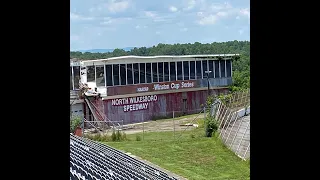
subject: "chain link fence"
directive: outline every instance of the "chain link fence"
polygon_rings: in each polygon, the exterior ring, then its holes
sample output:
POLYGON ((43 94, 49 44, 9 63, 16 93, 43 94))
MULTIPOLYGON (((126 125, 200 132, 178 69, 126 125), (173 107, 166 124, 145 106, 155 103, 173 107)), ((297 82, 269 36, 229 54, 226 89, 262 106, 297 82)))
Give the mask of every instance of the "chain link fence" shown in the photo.
POLYGON ((225 145, 241 158, 245 160, 250 159, 250 90, 247 90, 239 92, 230 95, 228 101, 223 101, 216 105, 212 108, 211 115, 217 119, 219 123, 219 136, 225 145))

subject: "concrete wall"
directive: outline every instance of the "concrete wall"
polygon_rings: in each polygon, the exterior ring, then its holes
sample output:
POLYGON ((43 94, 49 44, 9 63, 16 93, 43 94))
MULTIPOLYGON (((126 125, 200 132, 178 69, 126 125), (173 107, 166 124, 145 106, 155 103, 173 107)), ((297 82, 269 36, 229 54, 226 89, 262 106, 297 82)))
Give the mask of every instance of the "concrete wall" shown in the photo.
MULTIPOLYGON (((238 119, 250 114, 250 105, 247 109, 245 108, 241 109, 236 112, 238 114, 237 119, 238 119)), ((233 114, 231 121, 232 122, 235 120, 236 116, 234 115, 233 114)))

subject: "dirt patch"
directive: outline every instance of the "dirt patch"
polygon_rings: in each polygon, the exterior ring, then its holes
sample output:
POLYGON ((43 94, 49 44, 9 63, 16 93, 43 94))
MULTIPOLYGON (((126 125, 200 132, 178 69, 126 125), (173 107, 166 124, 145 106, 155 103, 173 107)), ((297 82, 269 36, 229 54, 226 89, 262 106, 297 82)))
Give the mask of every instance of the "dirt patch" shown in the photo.
MULTIPOLYGON (((127 134, 132 134, 144 132, 158 132, 171 131, 175 131, 190 130, 196 128, 195 125, 199 125, 199 120, 204 118, 204 114, 202 112, 201 114, 187 115, 189 116, 171 119, 157 120, 153 121, 149 121, 142 123, 138 123, 125 125, 120 129, 127 134), (185 125, 189 123, 189 125, 185 125), (191 126, 194 124, 195 126, 191 126)), ((105 131, 101 133, 103 134, 111 134, 112 132, 110 129, 105 131)), ((90 132, 90 134, 95 134, 91 132, 95 129, 88 129, 84 131, 86 133, 90 132)))

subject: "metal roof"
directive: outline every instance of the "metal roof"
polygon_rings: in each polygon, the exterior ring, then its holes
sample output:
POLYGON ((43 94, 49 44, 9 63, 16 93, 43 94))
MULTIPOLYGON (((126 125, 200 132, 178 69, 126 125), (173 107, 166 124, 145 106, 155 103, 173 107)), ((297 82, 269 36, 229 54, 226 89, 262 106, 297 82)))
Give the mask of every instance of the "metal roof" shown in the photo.
POLYGON ((175 56, 170 55, 152 56, 127 56, 113 57, 105 59, 87 60, 83 60, 80 62, 93 62, 102 61, 115 60, 132 59, 148 59, 165 58, 199 58, 216 57, 225 57, 238 56, 241 54, 209 54, 205 55, 173 55, 175 56))

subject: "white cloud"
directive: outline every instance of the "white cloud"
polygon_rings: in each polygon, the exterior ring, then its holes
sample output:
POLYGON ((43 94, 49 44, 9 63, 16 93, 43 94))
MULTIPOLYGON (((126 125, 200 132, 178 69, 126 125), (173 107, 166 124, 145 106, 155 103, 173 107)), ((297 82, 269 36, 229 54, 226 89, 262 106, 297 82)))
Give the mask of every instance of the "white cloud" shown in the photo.
POLYGON ((228 9, 232 8, 231 4, 229 2, 225 2, 224 5, 224 7, 228 9))
POLYGON ((216 18, 218 17, 214 15, 210 15, 206 17, 202 17, 204 18, 200 19, 199 24, 202 25, 210 25, 215 24, 218 18, 216 18))
POLYGON ((134 27, 137 29, 147 28, 147 26, 146 25, 142 26, 138 25, 134 27))
POLYGON ((227 18, 232 17, 238 19, 242 16, 247 16, 250 20, 250 9, 248 8, 241 9, 236 7, 233 7, 229 2, 221 3, 212 3, 207 0, 200 0, 196 2, 198 3, 199 1, 200 7, 196 15, 198 16, 198 23, 201 25, 207 25, 214 24, 218 21, 222 20, 223 18, 227 18))
POLYGON ((158 35, 162 32, 159 31, 154 32, 158 35))
POLYGON ((197 12, 198 17, 199 16, 203 16, 203 12, 197 12))
POLYGON ((145 17, 147 17, 151 19, 155 22, 163 22, 168 21, 172 18, 169 16, 160 16, 156 13, 151 11, 145 11, 144 13, 145 17))
POLYGON ((109 11, 110 12, 114 13, 119 12, 121 12, 125 10, 129 7, 129 1, 119 1, 111 0, 106 6, 109 11))
POLYGON ((100 22, 100 25, 105 25, 110 24, 114 21, 110 19, 111 20, 107 20, 100 22))
POLYGON ((91 17, 85 17, 79 14, 74 13, 70 12, 70 20, 73 21, 81 20, 79 21, 84 20, 92 20, 95 18, 91 17))
POLYGON ((228 15, 228 13, 223 11, 221 11, 216 14, 216 15, 220 17, 224 17, 228 15))
POLYGON ((156 16, 156 14, 150 11, 145 11, 145 16, 150 17, 152 18, 156 16))
POLYGON ((239 34, 242 35, 244 31, 245 30, 242 29, 238 30, 239 34))
POLYGON ((184 23, 182 22, 178 22, 177 25, 180 26, 184 26, 184 23))
POLYGON ((170 6, 169 9, 171 12, 175 12, 179 10, 175 7, 173 6, 170 6))
POLYGON ((241 15, 245 15, 246 16, 250 19, 250 12, 249 8, 244 8, 246 9, 240 9, 240 13, 241 15))
POLYGON ((184 10, 189 10, 193 9, 196 3, 196 1, 194 0, 188 0, 187 4, 186 2, 186 8, 185 6, 184 10))
POLYGON ((179 30, 183 32, 188 31, 188 28, 183 28, 179 30))

